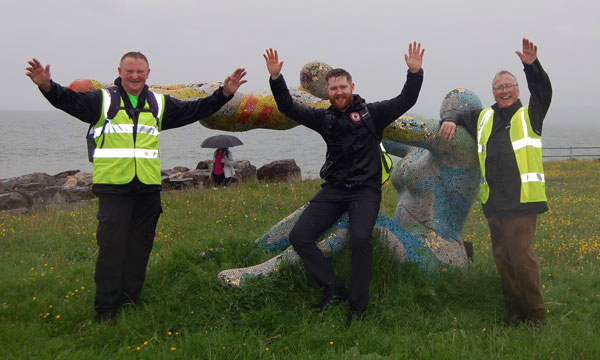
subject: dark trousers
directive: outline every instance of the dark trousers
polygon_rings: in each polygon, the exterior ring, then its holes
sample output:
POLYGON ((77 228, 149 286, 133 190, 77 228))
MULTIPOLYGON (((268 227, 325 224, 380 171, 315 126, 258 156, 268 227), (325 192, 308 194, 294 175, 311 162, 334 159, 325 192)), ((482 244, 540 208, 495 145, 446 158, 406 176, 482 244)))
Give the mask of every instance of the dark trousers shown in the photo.
POLYGON ((226 179, 224 173, 220 174, 219 174, 212 173, 213 181, 217 184, 222 184, 224 183, 226 179))
POLYGON ((215 184, 222 185, 226 186, 237 181, 238 180, 234 177, 230 177, 226 178, 224 174, 225 173, 217 175, 213 173, 212 172, 212 177, 215 184))
POLYGON ((493 254, 501 279, 503 293, 509 313, 517 314, 538 320, 545 320, 545 305, 543 301, 538 261, 533 249, 536 227, 537 214, 501 219, 488 218, 491 236, 493 254))
POLYGON ((99 194, 99 204, 97 238, 99 249, 95 273, 96 291, 94 308, 98 312, 114 312, 121 303, 137 301, 145 279, 146 269, 153 243, 157 222, 162 211, 159 191, 141 194, 128 195, 99 194))
POLYGON ((335 223, 344 212, 348 211, 351 254, 350 309, 358 311, 365 311, 369 300, 369 287, 371 275, 372 255, 371 236, 379 211, 381 196, 381 190, 379 186, 364 187, 357 189, 346 189, 325 185, 321 190, 310 202, 291 231, 289 236, 290 242, 303 261, 307 269, 315 278, 319 284, 325 286, 325 291, 333 291, 344 287, 344 281, 337 277, 333 268, 324 255, 319 249, 316 242, 326 229, 335 223))

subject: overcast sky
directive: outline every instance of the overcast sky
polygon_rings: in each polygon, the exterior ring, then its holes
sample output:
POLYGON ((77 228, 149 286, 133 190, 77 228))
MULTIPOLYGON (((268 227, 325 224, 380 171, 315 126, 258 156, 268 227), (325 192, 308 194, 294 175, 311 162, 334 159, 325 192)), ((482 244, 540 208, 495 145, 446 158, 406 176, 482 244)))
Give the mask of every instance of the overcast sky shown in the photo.
POLYGON ((0 110, 47 110, 52 109, 25 74, 26 60, 36 56, 43 64, 50 64, 53 80, 65 85, 78 78, 88 78, 110 83, 117 75, 118 60, 126 51, 139 50, 149 57, 151 72, 148 83, 162 85, 197 82, 221 81, 237 67, 246 67, 248 82, 239 91, 268 91, 267 73, 262 55, 266 47, 276 48, 284 62, 283 72, 290 86, 298 86, 300 67, 313 59, 350 70, 356 84, 355 91, 369 101, 391 98, 401 90, 407 69, 403 56, 410 41, 420 41, 426 49, 424 61, 425 79, 418 102, 411 112, 437 117, 442 99, 449 90, 459 87, 468 88, 478 93, 484 106, 492 105, 491 82, 494 73, 503 69, 513 72, 521 85, 521 97, 526 103, 529 98, 521 63, 514 51, 521 49, 521 40, 525 35, 538 46, 538 57, 551 78, 554 93, 551 111, 578 109, 596 110, 600 85, 600 37, 599 4, 590 0, 507 0, 499 1, 465 0, 444 1, 310 0, 223 0, 219 1, 183 0, 104 0, 8 1, 0 14, 1 75, 0 110))

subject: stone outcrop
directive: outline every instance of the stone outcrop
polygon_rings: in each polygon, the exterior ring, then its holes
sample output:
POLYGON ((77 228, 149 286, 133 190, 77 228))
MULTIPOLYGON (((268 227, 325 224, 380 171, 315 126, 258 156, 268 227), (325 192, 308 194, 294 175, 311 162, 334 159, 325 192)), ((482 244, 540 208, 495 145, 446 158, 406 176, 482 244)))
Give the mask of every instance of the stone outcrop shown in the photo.
MULTIPOLYGON (((33 208, 40 208, 48 206, 55 207, 61 207, 67 204, 87 201, 93 198, 92 187, 92 174, 73 170, 69 170, 53 175, 39 172, 6 179, 0 179, 0 211, 26 212, 33 208)), ((161 171, 164 190, 175 189, 200 189, 214 186, 210 173, 212 166, 212 160, 199 161, 195 169, 179 166, 161 171)), ((257 176, 257 170, 248 160, 234 161, 235 177, 238 182, 245 182, 257 176)), ((291 161, 297 169, 298 178, 300 178, 300 170, 295 164, 295 160, 291 161)), ((278 175, 280 179, 292 178, 290 175, 286 176, 278 175)), ((288 163, 290 160, 283 160, 288 163)))
POLYGON ((91 199, 93 196, 91 189, 92 178, 91 174, 79 172, 78 170, 70 170, 53 176, 43 173, 34 173, 12 178, 0 180, 0 210, 14 210, 18 212, 23 212, 28 210, 26 209, 48 206, 60 206, 68 203, 79 202, 91 199))
MULTIPOLYGON (((190 169, 183 167, 178 167, 171 169, 162 171, 162 184, 165 189, 173 189, 202 188, 213 187, 214 183, 211 178, 212 160, 203 160, 198 163, 195 169, 190 169)), ((235 172, 234 176, 238 182, 243 182, 256 177, 256 167, 252 165, 248 160, 242 160, 240 161, 235 161, 233 165, 235 172)))
POLYGON ((256 174, 258 181, 269 182, 289 182, 301 180, 301 169, 297 165, 294 159, 287 159, 283 160, 279 160, 266 164, 258 169, 256 174))

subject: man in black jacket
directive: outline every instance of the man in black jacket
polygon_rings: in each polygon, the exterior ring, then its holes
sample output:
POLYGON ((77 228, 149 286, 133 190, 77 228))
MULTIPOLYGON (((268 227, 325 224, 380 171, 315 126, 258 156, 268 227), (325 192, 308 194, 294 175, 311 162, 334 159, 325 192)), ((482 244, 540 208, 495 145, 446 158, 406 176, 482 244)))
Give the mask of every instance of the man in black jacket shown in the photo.
POLYGON ((290 242, 303 261, 307 269, 324 289, 324 299, 313 307, 322 312, 333 304, 345 302, 348 298, 344 281, 337 277, 333 269, 315 243, 318 237, 347 211, 349 218, 350 244, 352 252, 351 286, 347 324, 362 318, 368 304, 372 257, 371 236, 379 209, 381 197, 381 166, 379 142, 364 122, 372 121, 380 140, 384 129, 416 103, 423 79, 422 61, 424 50, 416 42, 409 45, 409 52, 404 56, 409 69, 406 82, 400 95, 390 100, 367 104, 360 96, 353 94, 354 84, 349 73, 342 69, 333 69, 326 76, 326 88, 331 104, 328 109, 311 108, 294 102, 280 73, 282 66, 276 50, 268 49, 264 55, 270 76, 270 85, 279 110, 291 119, 318 132, 327 144, 326 160, 319 175, 324 179, 321 190, 311 201, 300 217, 289 235, 290 242), (362 119, 365 108, 369 111, 371 120, 362 119))
POLYGON ((452 140, 457 123, 463 126, 478 140, 480 164, 483 179, 480 194, 484 213, 488 221, 491 235, 493 254, 501 279, 508 314, 503 321, 508 327, 527 319, 539 330, 545 322, 546 312, 541 289, 538 261, 533 249, 536 226, 537 214, 547 211, 542 160, 541 140, 542 124, 551 102, 552 90, 549 78, 537 58, 537 46, 523 37, 523 51, 515 51, 523 63, 531 98, 528 106, 523 106, 519 98, 519 87, 515 77, 507 71, 501 71, 493 78, 492 89, 496 103, 489 109, 462 112, 450 111, 442 115, 440 135, 443 139, 452 140))
POLYGON ((82 121, 96 126, 103 133, 96 137, 98 142, 105 139, 107 147, 94 151, 94 180, 93 191, 99 198, 97 241, 99 249, 95 272, 96 291, 94 308, 99 322, 109 324, 113 322, 117 309, 120 305, 136 302, 141 292, 158 220, 162 212, 160 196, 160 159, 158 155, 158 135, 160 131, 184 126, 214 114, 226 103, 246 80, 242 80, 246 73, 243 68, 236 69, 212 95, 195 101, 182 101, 166 95, 158 95, 163 109, 153 118, 148 118, 149 98, 154 96, 148 89, 146 83, 150 70, 147 58, 139 52, 129 52, 122 56, 118 70, 119 76, 115 81, 120 98, 121 106, 113 121, 106 121, 102 103, 110 101, 110 97, 103 101, 103 90, 79 92, 63 87, 51 80, 50 65, 43 66, 36 58, 28 61, 27 74, 51 104, 82 121), (152 144, 146 156, 137 150, 144 150, 143 144, 152 144), (107 146, 112 140, 112 144, 125 146, 107 146), (109 155, 98 156, 103 151, 109 155))

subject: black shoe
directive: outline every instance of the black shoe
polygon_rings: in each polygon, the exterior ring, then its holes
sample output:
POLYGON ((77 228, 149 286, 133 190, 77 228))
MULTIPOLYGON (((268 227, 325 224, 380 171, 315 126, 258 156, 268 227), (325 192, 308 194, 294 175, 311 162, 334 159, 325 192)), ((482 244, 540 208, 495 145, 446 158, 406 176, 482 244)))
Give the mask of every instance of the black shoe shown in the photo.
POLYGON ((519 314, 515 313, 511 313, 505 317, 502 322, 504 327, 511 327, 516 326, 521 323, 524 319, 524 317, 519 314))
POLYGON ((363 319, 364 315, 364 311, 350 310, 349 311, 347 317, 346 326, 349 327, 355 322, 360 321, 363 319))
POLYGON ((321 302, 312 306, 312 308, 317 310, 318 312, 322 312, 328 308, 332 305, 339 304, 343 304, 347 302, 348 296, 346 290, 342 288, 342 289, 334 291, 327 291, 324 297, 321 302))
POLYGON ((96 318, 99 325, 104 326, 110 326, 115 324, 115 313, 111 312, 98 312, 96 318))
POLYGON ((537 333, 540 333, 546 323, 546 319, 544 315, 540 316, 529 316, 528 320, 530 324, 534 329, 537 333))

